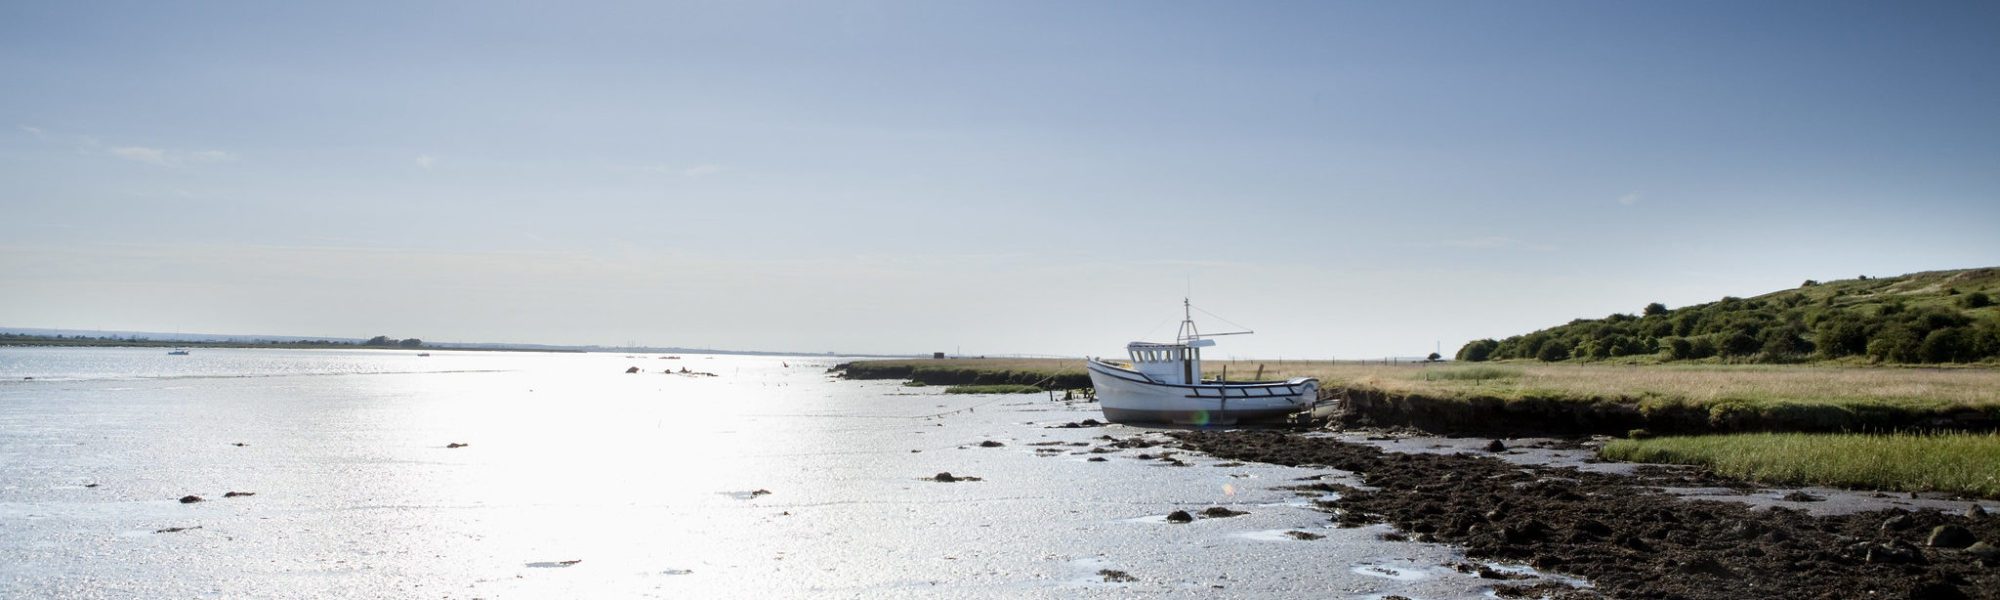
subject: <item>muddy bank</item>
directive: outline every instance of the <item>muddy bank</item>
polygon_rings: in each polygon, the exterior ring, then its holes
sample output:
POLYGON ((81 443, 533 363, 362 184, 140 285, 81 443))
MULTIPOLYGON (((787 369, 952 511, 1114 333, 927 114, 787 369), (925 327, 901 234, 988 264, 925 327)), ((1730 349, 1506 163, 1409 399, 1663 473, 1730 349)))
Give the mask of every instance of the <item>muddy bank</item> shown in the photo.
POLYGON ((1088 375, 1080 370, 1074 373, 1054 373, 1031 371, 1001 370, 951 365, 949 361, 942 361, 936 366, 895 363, 874 363, 864 361, 836 365, 833 369, 842 373, 842 377, 850 379, 896 379, 913 381, 931 385, 1033 385, 1046 389, 1083 389, 1092 387, 1088 375))
POLYGON ((1355 387, 1322 391, 1323 395, 1344 400, 1337 420, 1346 427, 1409 427, 1445 434, 1572 435, 1593 434, 1622 435, 1634 429, 1644 429, 1656 434, 1677 434, 1748 432, 1835 432, 1903 430, 1926 431, 1992 431, 2000 428, 2000 409, 1959 408, 1942 410, 1925 407, 1869 407, 1865 410, 1833 405, 1668 404, 1646 405, 1633 398, 1494 398, 1447 399, 1387 392, 1371 388, 1355 387))
MULTIPOLYGON (((1339 500, 1320 504, 1344 527, 1387 521, 1413 540, 1461 545, 1474 558, 1514 561, 1591 580, 1596 589, 1537 588, 1512 590, 1523 597, 1700 599, 1705 598, 2000 598, 2000 557, 1991 548, 2000 542, 2000 516, 1972 516, 1931 511, 1890 510, 1817 517, 1783 507, 1759 510, 1737 503, 1677 499, 1657 488, 1691 484, 1681 471, 1645 470, 1634 476, 1586 472, 1571 468, 1525 467, 1485 456, 1387 453, 1373 447, 1276 431, 1174 432, 1183 446, 1223 458, 1289 465, 1321 465, 1357 473, 1370 490, 1307 482, 1301 491, 1341 493, 1339 500)), ((1721 487, 1751 485, 1703 476, 1697 483, 1721 487)))

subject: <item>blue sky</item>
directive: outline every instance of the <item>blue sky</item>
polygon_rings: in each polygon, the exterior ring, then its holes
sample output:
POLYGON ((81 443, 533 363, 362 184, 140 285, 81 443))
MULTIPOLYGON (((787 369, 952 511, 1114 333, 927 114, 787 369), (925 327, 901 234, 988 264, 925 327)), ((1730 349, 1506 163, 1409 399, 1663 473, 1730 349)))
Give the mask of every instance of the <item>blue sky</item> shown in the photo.
POLYGON ((1140 2, 540 4, 9 4, 0 8, 0 213, 0 326, 51 327, 884 352, 1112 354, 1128 339, 1169 335, 1181 295, 1261 334, 1228 341, 1240 356, 1348 357, 1419 354, 1586 317, 1774 291, 1802 281, 2000 264, 2000 35, 2000 10, 1989 3, 1561 2, 1261 3, 1140 2))

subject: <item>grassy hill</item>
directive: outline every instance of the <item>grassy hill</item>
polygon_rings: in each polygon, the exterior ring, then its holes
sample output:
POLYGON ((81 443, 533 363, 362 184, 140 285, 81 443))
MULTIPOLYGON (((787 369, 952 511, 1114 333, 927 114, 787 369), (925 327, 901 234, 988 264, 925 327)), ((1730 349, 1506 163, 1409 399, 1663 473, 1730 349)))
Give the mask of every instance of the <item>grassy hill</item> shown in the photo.
POLYGON ((1463 361, 1508 360, 1571 361, 1785 363, 1823 361, 1920 364, 2000 362, 2000 268, 1923 272, 1894 277, 1819 282, 1807 280, 1798 288, 1747 298, 1726 297, 1716 302, 1671 309, 1654 302, 1635 315, 1618 313, 1602 319, 1580 319, 1558 326, 1500 340, 1474 340, 1460 349, 1456 357, 1463 361))

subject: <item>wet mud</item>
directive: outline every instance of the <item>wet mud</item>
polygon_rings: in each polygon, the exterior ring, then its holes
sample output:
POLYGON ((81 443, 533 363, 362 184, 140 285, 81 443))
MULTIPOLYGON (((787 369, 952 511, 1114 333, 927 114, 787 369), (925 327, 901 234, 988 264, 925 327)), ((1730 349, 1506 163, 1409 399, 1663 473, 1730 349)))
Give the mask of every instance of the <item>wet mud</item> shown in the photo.
POLYGON ((1319 465, 1358 474, 1366 489, 1325 482, 1302 482, 1301 493, 1339 492, 1338 500, 1315 502, 1343 527, 1389 522, 1417 542, 1449 543, 1463 547, 1469 558, 1515 562, 1588 580, 1595 587, 1575 588, 1547 582, 1494 589, 1502 597, 1693 599, 1722 598, 2000 598, 2000 557, 1990 549, 2000 542, 2000 516, 1899 509, 1821 516, 1782 507, 1760 509, 1740 503, 1681 499, 1661 489, 1697 483, 1717 487, 1755 488, 1752 484, 1678 471, 1642 468, 1629 475, 1589 472, 1570 467, 1525 466, 1473 454, 1401 454, 1359 444, 1276 431, 1173 432, 1181 446, 1221 458, 1295 466, 1319 465))

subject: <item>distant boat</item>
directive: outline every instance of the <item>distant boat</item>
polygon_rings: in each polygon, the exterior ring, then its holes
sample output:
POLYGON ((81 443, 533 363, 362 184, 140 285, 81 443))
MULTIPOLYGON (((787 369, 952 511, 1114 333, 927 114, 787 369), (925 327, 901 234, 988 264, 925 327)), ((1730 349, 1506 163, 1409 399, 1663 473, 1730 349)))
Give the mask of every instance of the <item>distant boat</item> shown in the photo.
POLYGON ((190 355, 191 353, 189 349, 185 348, 176 348, 171 350, 166 354, 171 355, 190 355))
MULTIPOLYGON (((1107 421, 1118 423, 1144 423, 1194 425, 1224 425, 1281 420, 1313 408, 1318 396, 1319 380, 1307 377, 1278 381, 1232 382, 1202 379, 1201 349, 1215 345, 1213 340, 1202 337, 1191 318, 1190 306, 1184 298, 1184 318, 1174 343, 1132 342, 1126 345, 1130 364, 1119 364, 1099 358, 1086 359, 1087 370, 1107 421)), ((1210 336, 1247 334, 1251 331, 1219 333, 1210 336)))
POLYGON ((427 357, 431 356, 431 353, 427 352, 421 352, 416 355, 416 356, 421 357, 427 357))

